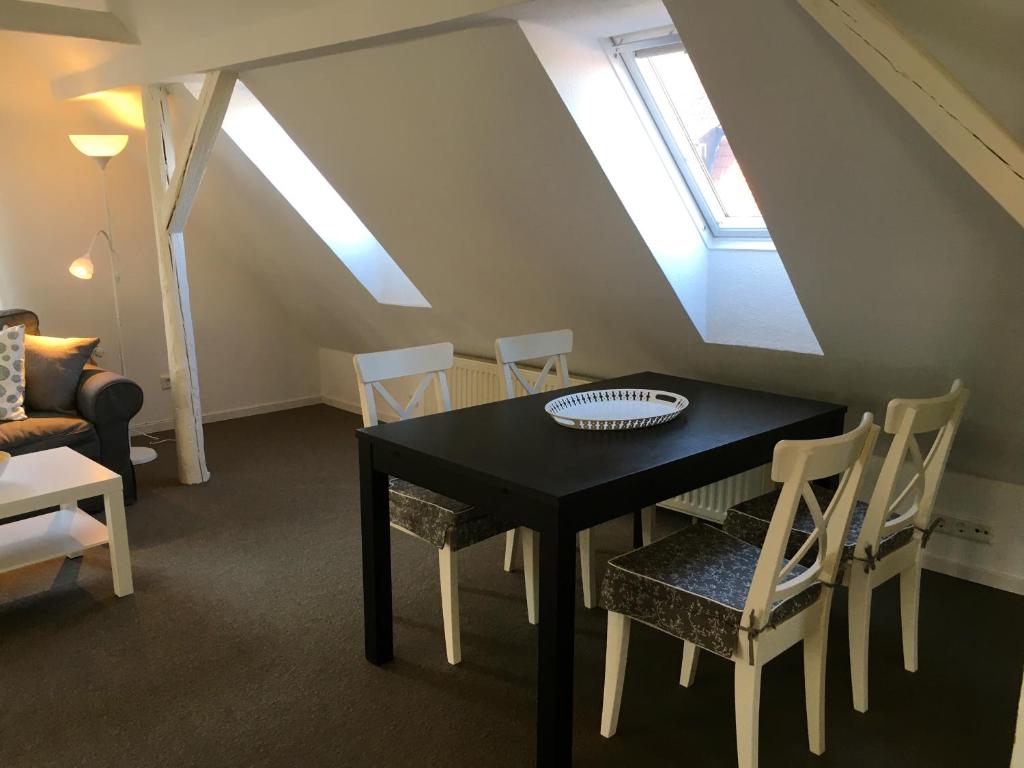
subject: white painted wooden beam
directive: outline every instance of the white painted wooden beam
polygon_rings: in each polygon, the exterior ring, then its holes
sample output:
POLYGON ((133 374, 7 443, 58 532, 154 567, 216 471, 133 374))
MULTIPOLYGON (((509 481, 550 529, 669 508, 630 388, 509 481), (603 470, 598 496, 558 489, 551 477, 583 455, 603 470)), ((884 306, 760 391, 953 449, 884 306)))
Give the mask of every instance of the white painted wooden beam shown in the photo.
POLYGON ((20 0, 0 0, 0 29, 5 30, 92 39, 119 43, 138 44, 138 39, 115 14, 106 11, 91 10, 20 0))
POLYGON ((1024 149, 981 104, 976 101, 942 65, 908 39, 888 16, 872 0, 796 0, 993 198, 1024 227, 1024 149))
POLYGON ((175 82, 192 73, 225 70, 240 72, 248 69, 436 34, 493 22, 492 12, 523 4, 524 0, 390 0, 386 4, 376 0, 323 0, 316 3, 279 3, 276 14, 256 14, 245 24, 233 20, 229 27, 214 29, 203 28, 201 33, 184 35, 140 29, 146 43, 142 48, 123 51, 93 68, 56 77, 50 85, 56 99, 67 99, 120 86, 175 82))
POLYGON ((195 343, 189 297, 183 229, 225 113, 236 78, 233 73, 216 72, 206 76, 199 108, 181 161, 177 164, 169 123, 165 89, 155 85, 145 86, 142 97, 146 131, 147 159, 159 269, 175 426, 180 481, 187 484, 202 483, 209 479, 210 474, 206 463, 195 343))
POLYGON ((237 77, 233 72, 217 71, 206 76, 198 101, 198 113, 189 138, 184 160, 175 170, 169 184, 162 213, 166 228, 172 232, 182 232, 191 209, 210 155, 212 151, 229 104, 237 77))

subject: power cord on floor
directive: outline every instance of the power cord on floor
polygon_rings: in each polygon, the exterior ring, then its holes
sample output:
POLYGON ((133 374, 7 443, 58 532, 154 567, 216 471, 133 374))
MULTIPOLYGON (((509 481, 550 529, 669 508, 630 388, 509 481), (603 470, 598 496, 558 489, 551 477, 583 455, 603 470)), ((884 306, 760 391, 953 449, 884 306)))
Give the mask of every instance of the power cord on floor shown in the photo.
POLYGON ((161 438, 146 432, 138 432, 133 436, 141 436, 148 439, 148 445, 151 446, 158 445, 163 443, 176 442, 174 437, 161 438))

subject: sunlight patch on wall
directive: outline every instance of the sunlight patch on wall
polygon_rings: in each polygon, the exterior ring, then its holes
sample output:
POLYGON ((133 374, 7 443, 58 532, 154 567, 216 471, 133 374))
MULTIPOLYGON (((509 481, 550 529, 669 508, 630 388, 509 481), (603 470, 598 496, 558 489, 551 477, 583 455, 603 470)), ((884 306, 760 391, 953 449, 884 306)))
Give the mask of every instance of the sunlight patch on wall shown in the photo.
MULTIPOLYGON (((377 301, 382 304, 430 308, 430 304, 348 205, 251 91, 242 82, 237 82, 223 125, 225 132, 377 301)), ((196 98, 200 91, 199 85, 190 83, 186 86, 196 98)))
POLYGON ((99 104, 109 117, 127 127, 140 130, 144 129, 144 121, 140 94, 138 89, 126 87, 91 93, 77 97, 71 101, 85 101, 99 104))

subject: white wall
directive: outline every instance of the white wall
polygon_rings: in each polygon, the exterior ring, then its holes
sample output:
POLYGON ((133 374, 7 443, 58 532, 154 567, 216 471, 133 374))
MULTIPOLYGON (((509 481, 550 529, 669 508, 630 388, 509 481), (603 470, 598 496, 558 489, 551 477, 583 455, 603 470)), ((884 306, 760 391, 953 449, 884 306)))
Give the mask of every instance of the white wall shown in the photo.
MULTIPOLYGON (((104 355, 99 363, 115 369, 118 365, 109 270, 102 247, 95 252, 96 274, 92 281, 78 281, 66 271, 71 261, 84 252, 94 231, 105 226, 99 173, 94 163, 77 152, 67 139, 67 133, 129 133, 128 149, 111 161, 107 169, 115 241, 121 256, 122 314, 129 374, 145 389, 146 403, 135 424, 166 427, 171 414, 169 393, 160 389, 160 378, 167 366, 145 158, 145 140, 130 105, 139 110, 137 94, 124 94, 121 115, 115 116, 98 101, 57 102, 52 98, 43 65, 34 58, 36 36, 0 32, 0 236, 0 308, 25 307, 38 312, 44 334, 101 337, 104 355)), ((317 348, 287 317, 276 295, 244 265, 248 254, 240 249, 236 231, 226 226, 212 199, 202 190, 186 234, 203 408, 206 413, 215 414, 320 396, 317 348)))
POLYGON ((990 545, 938 534, 932 536, 925 552, 924 563, 930 569, 1015 592, 1024 595, 1024 486, 984 479, 956 472, 947 472, 937 502, 936 514, 985 523, 992 528, 994 539, 990 545))
POLYGON ((358 387, 355 378, 352 353, 322 347, 319 351, 321 382, 321 392, 325 403, 341 409, 355 413, 361 413, 358 387))
MULTIPOLYGON (((1016 296, 1024 278, 1024 233, 803 11, 734 0, 728 15, 676 1, 682 35, 697 37, 691 48, 770 225, 786 270, 825 354, 821 357, 703 344, 584 138, 517 25, 479 29, 248 72, 244 80, 348 202, 432 304, 433 310, 403 310, 376 305, 336 263, 299 248, 287 270, 279 263, 259 265, 282 284, 282 294, 324 347, 357 351, 451 339, 464 354, 488 355, 495 336, 568 326, 577 330, 576 368, 595 377, 652 368, 753 387, 838 401, 881 412, 891 396, 939 393, 958 375, 975 391, 951 465, 961 471, 1018 483, 1024 480, 1024 430, 1019 387, 1024 365, 1016 340, 1024 336, 1024 309, 1016 296), (707 41, 730 36, 752 52, 755 69, 707 41)), ((731 301, 752 301, 740 293, 724 291, 731 301)), ((738 260, 722 270, 747 268, 738 260)))

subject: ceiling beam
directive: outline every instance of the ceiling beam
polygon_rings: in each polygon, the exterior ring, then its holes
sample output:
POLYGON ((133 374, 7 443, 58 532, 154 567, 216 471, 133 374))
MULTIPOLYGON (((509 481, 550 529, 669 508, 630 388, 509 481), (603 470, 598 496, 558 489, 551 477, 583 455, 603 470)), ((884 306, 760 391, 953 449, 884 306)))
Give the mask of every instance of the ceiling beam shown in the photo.
POLYGON ((956 161, 1020 224, 1024 227, 1024 149, 980 103, 972 97, 942 65, 908 39, 887 15, 872 0, 796 0, 943 148, 956 161))
POLYGON ((283 3, 284 15, 258 19, 246 25, 237 25, 200 36, 151 40, 144 30, 145 46, 121 52, 96 67, 55 78, 51 85, 55 98, 66 99, 121 86, 178 82, 192 74, 225 69, 240 72, 250 69, 400 41, 492 22, 488 15, 497 10, 523 4, 527 0, 451 0, 427 4, 419 0, 392 0, 379 6, 388 12, 374 12, 368 3, 354 3, 350 0, 335 0, 292 11, 283 3))
POLYGON ((21 0, 0 0, 0 29, 5 30, 83 38, 119 43, 138 44, 138 39, 112 12, 82 9, 21 0))

